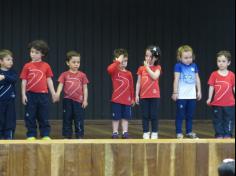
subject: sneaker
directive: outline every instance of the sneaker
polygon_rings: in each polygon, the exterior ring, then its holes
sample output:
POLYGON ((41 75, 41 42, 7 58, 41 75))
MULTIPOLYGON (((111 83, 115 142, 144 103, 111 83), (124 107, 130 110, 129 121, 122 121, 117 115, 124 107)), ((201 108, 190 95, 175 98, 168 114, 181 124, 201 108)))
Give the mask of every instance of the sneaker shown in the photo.
POLYGON ((36 140, 36 137, 27 137, 27 139, 25 140, 32 141, 36 140))
POLYGON ((50 140, 52 139, 48 136, 44 136, 43 138, 42 136, 42 140, 50 140))
POLYGON ((225 134, 224 139, 232 139, 232 136, 230 135, 226 135, 225 134))
POLYGON ((158 139, 158 133, 156 132, 152 132, 151 137, 151 139, 158 139))
POLYGON ((183 139, 184 137, 185 136, 181 133, 177 133, 176 138, 179 139, 183 139))
POLYGON ((112 139, 118 139, 119 138, 119 134, 116 132, 115 131, 112 135, 112 139))
POLYGON ((122 136, 122 139, 129 139, 129 135, 128 132, 124 132, 122 136))
POLYGON ((197 135, 196 134, 196 133, 191 132, 185 135, 187 136, 185 137, 193 139, 198 139, 197 135))
POLYGON ((150 132, 145 132, 147 133, 143 133, 143 139, 150 139, 150 132))

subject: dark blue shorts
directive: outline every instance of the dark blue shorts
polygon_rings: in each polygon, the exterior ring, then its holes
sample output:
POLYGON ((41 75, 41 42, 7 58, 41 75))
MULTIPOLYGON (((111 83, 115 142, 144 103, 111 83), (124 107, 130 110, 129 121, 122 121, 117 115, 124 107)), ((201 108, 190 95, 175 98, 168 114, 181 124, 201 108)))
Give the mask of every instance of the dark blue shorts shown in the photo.
POLYGON ((112 116, 113 120, 119 120, 123 119, 130 120, 132 116, 131 106, 127 105, 120 104, 118 103, 113 103, 112 101, 112 116))

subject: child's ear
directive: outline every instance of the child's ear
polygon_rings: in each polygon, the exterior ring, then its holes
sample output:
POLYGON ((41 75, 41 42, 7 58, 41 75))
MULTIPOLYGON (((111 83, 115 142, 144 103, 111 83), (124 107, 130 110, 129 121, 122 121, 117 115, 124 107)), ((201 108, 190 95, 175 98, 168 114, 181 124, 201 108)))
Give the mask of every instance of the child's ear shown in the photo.
POLYGON ((231 63, 231 61, 228 61, 228 67, 231 63))
POLYGON ((67 61, 66 60, 66 65, 69 66, 69 62, 67 61))

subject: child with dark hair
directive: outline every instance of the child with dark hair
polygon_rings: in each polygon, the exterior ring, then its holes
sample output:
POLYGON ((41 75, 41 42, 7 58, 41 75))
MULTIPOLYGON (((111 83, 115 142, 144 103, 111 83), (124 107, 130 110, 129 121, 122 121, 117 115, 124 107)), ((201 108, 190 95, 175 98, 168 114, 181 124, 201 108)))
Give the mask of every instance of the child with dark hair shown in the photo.
POLYGON ((232 138, 233 136, 234 125, 235 115, 235 75, 232 71, 228 70, 229 65, 230 67, 231 61, 231 55, 229 51, 220 51, 217 55, 217 62, 218 70, 214 71, 211 75, 208 82, 209 86, 209 90, 207 104, 212 107, 213 115, 214 115, 213 122, 214 127, 215 131, 215 137, 219 139, 226 138, 232 138))
POLYGON ((138 74, 138 78, 136 86, 136 103, 138 104, 140 103, 142 113, 143 135, 143 139, 158 139, 158 111, 159 107, 160 97, 159 79, 161 72, 161 67, 159 64, 161 55, 161 51, 159 47, 157 46, 150 46, 146 48, 144 66, 139 67, 137 74, 138 74), (151 120, 151 125, 152 129, 150 134, 149 127, 149 123, 151 120))
POLYGON ((12 69, 13 63, 13 55, 11 51, 7 50, 0 50, 0 139, 6 139, 8 140, 13 139, 16 126, 16 120, 15 103, 15 99, 16 95, 15 90, 15 86, 17 79, 17 73, 12 69))
POLYGON ((128 52, 124 49, 116 49, 114 52, 114 59, 113 63, 108 66, 107 70, 112 79, 113 86, 112 101, 111 99, 112 105, 112 115, 113 119, 112 123, 113 129, 112 138, 115 139, 119 138, 119 125, 120 121, 121 121, 123 133, 122 131, 122 137, 123 139, 127 139, 129 138, 128 129, 128 122, 131 118, 132 116, 131 105, 134 105, 134 92, 133 77, 131 72, 126 69, 128 62, 128 52))
POLYGON ((73 134, 72 124, 74 123, 75 129, 75 134, 77 139, 82 139, 84 136, 84 113, 85 109, 88 105, 88 89, 87 85, 89 82, 85 73, 79 71, 81 59, 80 53, 79 53, 75 51, 68 51, 67 56, 66 63, 69 68, 69 70, 61 74, 58 80, 59 82, 58 89, 57 87, 56 99, 59 100, 60 95, 63 89, 64 90, 63 109, 63 134, 64 138, 69 139, 71 139, 73 134))
POLYGON ((23 69, 20 76, 22 80, 22 101, 25 106, 25 121, 27 130, 27 140, 35 140, 37 137, 37 121, 39 126, 40 131, 40 135, 43 140, 50 140, 50 125, 48 120, 49 118, 49 100, 48 89, 49 89, 54 102, 55 100, 55 92, 53 83, 52 79, 53 75, 51 68, 48 63, 41 60, 47 56, 49 50, 48 45, 45 41, 41 40, 35 40, 29 44, 29 46, 31 61, 24 65, 23 69))

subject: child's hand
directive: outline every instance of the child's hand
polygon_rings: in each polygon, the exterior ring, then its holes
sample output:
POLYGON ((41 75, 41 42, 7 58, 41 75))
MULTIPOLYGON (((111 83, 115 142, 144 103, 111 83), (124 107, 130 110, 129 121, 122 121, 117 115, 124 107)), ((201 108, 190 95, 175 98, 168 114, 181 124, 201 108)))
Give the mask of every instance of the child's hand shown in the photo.
POLYGON ((144 62, 144 66, 147 67, 149 67, 149 63, 145 60, 144 62))
POLYGON ((87 101, 83 101, 82 105, 82 109, 83 107, 84 109, 88 106, 88 102, 87 101))
POLYGON ((121 55, 117 58, 115 59, 120 62, 121 64, 124 58, 124 55, 121 55))
POLYGON ((135 101, 133 100, 131 105, 132 105, 133 108, 135 105, 135 101))
POLYGON ((23 105, 27 105, 28 100, 26 95, 23 95, 22 97, 22 101, 23 105))
POLYGON ((138 106, 139 104, 139 100, 140 102, 139 96, 136 96, 136 97, 135 101, 138 106))
POLYGON ((5 76, 4 75, 0 75, 0 81, 4 80, 5 78, 5 76))
POLYGON ((54 103, 58 102, 60 98, 58 94, 54 93, 56 94, 52 94, 52 99, 53 103, 54 103))
POLYGON ((207 105, 210 105, 211 101, 211 99, 209 99, 206 101, 207 105))
POLYGON ((173 93, 172 95, 172 99, 173 101, 177 101, 178 97, 178 93, 173 93))
POLYGON ((197 99, 198 101, 201 100, 202 96, 201 92, 197 92, 197 99))

